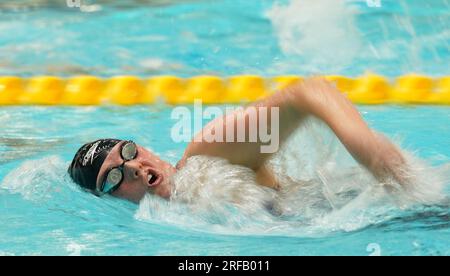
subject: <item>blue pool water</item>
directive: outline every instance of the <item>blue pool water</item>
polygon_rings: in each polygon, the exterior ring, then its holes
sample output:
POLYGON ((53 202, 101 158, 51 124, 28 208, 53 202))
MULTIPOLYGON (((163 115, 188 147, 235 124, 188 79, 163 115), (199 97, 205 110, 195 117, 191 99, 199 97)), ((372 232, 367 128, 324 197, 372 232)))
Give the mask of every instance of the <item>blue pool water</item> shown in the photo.
MULTIPOLYGON (((78 189, 65 172, 74 152, 82 143, 101 137, 132 139, 174 164, 182 156, 185 145, 170 140, 172 106, 157 105, 128 107, 0 107, 0 255, 329 255, 450 255, 450 141, 450 109, 446 107, 416 106, 358 106, 370 126, 392 138, 427 165, 420 165, 416 172, 428 190, 440 192, 443 198, 437 203, 419 195, 418 199, 402 201, 404 195, 386 195, 375 189, 367 188, 333 210, 303 209, 301 200, 289 207, 300 211, 289 217, 277 217, 259 213, 250 217, 241 210, 213 209, 212 214, 194 212, 188 207, 146 198, 139 206, 113 198, 99 199, 78 189), (442 191, 437 185, 442 178, 442 191)), ((263 1, 193 1, 186 3, 171 1, 137 6, 134 1, 124 1, 119 5, 106 1, 90 1, 84 12, 66 7, 64 2, 3 1, 0 5, 0 73, 24 76, 49 73, 63 76, 84 73, 106 76, 118 74, 135 74, 143 76, 166 74, 189 76, 208 73, 222 75, 253 73, 264 75, 291 74, 334 74, 357 75, 370 71, 390 76, 413 72, 437 76, 449 74, 449 4, 445 1, 382 1, 382 8, 369 8, 364 1, 303 1, 263 1)), ((319 148, 329 162, 342 164, 349 157, 339 153, 339 144, 334 140, 329 149, 319 148)), ((314 122, 309 134, 325 137, 330 133, 314 122)), ((309 153, 302 143, 296 150, 308 157, 309 153)), ((295 160, 287 158, 291 166, 295 160)))

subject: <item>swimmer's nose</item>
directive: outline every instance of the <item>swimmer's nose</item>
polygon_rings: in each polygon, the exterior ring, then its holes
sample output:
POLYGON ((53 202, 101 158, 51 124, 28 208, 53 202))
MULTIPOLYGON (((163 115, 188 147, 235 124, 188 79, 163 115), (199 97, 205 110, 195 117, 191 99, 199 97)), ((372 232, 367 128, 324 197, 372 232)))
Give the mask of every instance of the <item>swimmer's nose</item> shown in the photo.
POLYGON ((132 180, 140 178, 139 177, 143 170, 142 164, 136 160, 131 160, 124 163, 124 173, 127 178, 132 180))

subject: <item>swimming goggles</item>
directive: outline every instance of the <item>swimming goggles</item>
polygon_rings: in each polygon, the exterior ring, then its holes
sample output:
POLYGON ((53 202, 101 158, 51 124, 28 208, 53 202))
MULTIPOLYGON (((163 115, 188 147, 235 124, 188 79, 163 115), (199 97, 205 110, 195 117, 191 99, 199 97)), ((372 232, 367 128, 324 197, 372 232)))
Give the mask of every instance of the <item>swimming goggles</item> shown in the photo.
POLYGON ((136 144, 132 141, 128 141, 123 143, 120 150, 121 158, 123 159, 123 163, 119 166, 112 168, 106 173, 106 177, 98 191, 100 195, 106 194, 107 193, 111 193, 115 191, 119 188, 123 181, 124 177, 124 166, 125 162, 135 159, 137 155, 137 148, 136 144))

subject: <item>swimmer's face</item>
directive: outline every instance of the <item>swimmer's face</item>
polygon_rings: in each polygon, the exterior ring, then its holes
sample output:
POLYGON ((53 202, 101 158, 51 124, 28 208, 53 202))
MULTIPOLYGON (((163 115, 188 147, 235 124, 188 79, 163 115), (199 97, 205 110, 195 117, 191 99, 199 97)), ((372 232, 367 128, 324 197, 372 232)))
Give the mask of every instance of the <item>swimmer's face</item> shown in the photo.
MULTIPOLYGON (((147 192, 166 198, 170 198, 171 188, 170 178, 176 172, 175 168, 152 153, 141 146, 137 145, 137 154, 135 159, 125 162, 123 166, 123 179, 119 188, 112 193, 113 196, 125 199, 137 203, 142 199, 147 192)), ((127 141, 122 141, 113 147, 111 151, 106 158, 101 167, 96 182, 97 188, 101 187, 109 170, 122 164, 123 160, 119 152, 122 145, 127 141)))

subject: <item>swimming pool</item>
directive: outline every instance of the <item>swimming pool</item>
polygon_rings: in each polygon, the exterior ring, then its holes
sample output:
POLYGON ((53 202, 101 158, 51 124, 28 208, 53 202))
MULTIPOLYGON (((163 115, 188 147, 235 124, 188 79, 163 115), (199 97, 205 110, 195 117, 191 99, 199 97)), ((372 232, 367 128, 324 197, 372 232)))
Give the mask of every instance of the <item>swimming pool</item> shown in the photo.
MULTIPOLYGON (((185 144, 174 144, 169 138, 173 122, 170 118, 172 107, 164 105, 149 106, 59 107, 12 106, 0 108, 0 153, 0 222, 0 255, 314 255, 450 255, 450 206, 448 198, 439 204, 425 204, 395 205, 389 198, 366 192, 352 199, 339 208, 325 213, 315 210, 316 219, 304 219, 305 215, 279 218, 263 216, 252 219, 234 210, 214 213, 219 216, 233 214, 227 219, 190 212, 182 206, 169 206, 165 203, 148 199, 139 206, 112 198, 101 200, 78 189, 65 172, 75 150, 84 142, 103 137, 131 139, 153 150, 173 164, 181 157, 185 144)), ((370 71, 392 77, 413 71, 433 76, 449 75, 449 20, 447 1, 382 1, 382 8, 369 8, 364 1, 304 1, 275 3, 271 1, 216 1, 212 3, 200 1, 137 5, 133 0, 119 6, 107 1, 91 1, 85 12, 49 1, 36 5, 31 1, 0 4, 0 30, 4 30, 0 36, 0 74, 30 75, 49 74, 64 76, 87 73, 105 77, 120 74, 148 75, 173 74, 186 77, 201 74, 229 75, 246 73, 266 75, 293 74, 338 74, 354 76, 370 71), (327 14, 330 22, 317 14, 327 14), (294 16, 307 17, 307 21, 300 20, 294 16)), ((363 116, 371 126, 400 142, 402 147, 424 160, 446 181, 443 194, 449 196, 450 135, 450 110, 446 107, 420 106, 360 106, 363 116)), ((319 135, 327 132, 319 128, 319 135)))

